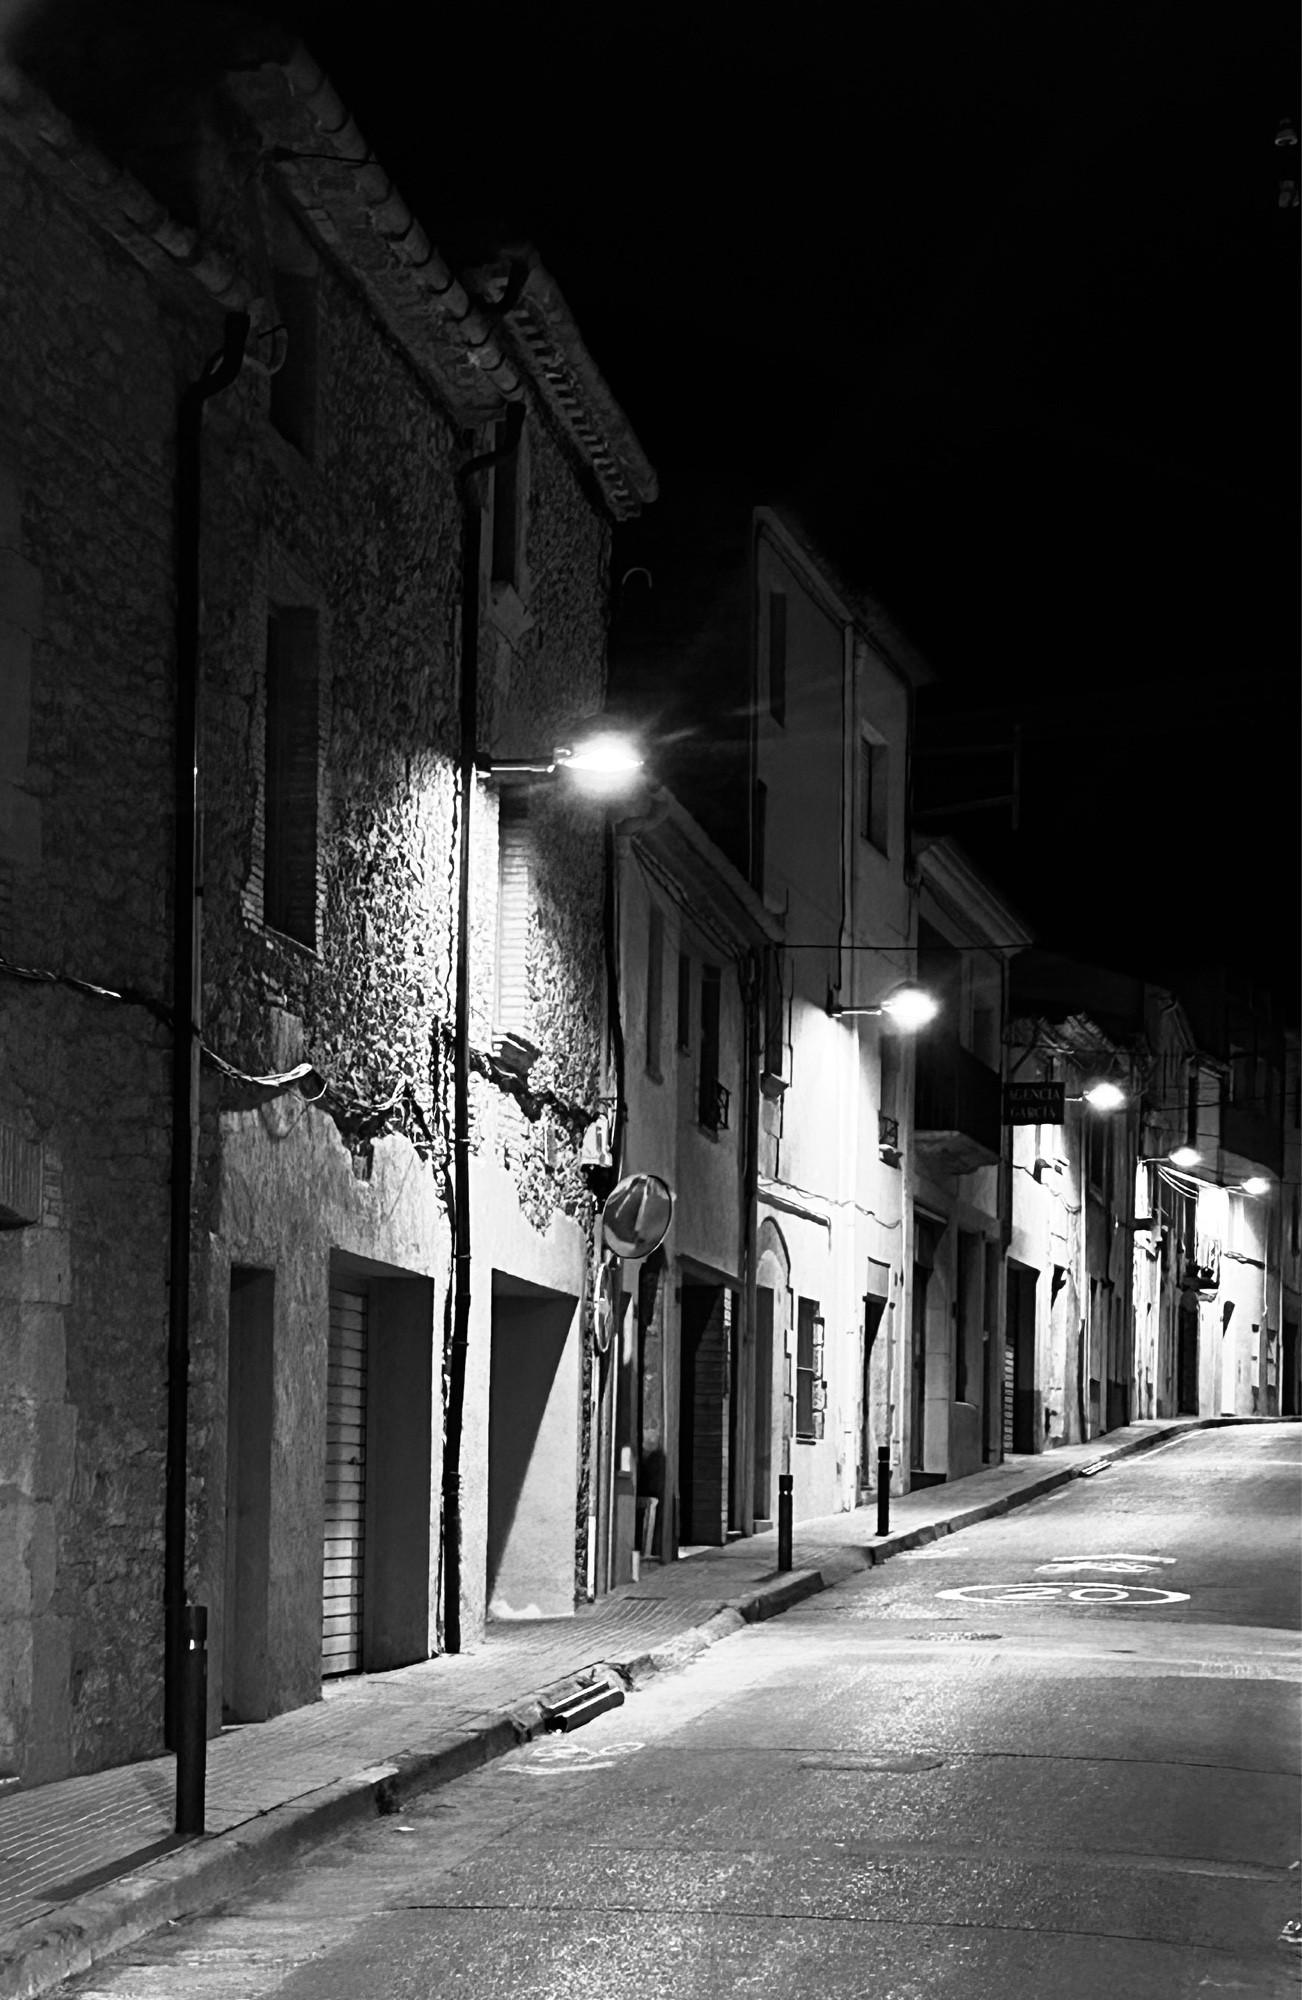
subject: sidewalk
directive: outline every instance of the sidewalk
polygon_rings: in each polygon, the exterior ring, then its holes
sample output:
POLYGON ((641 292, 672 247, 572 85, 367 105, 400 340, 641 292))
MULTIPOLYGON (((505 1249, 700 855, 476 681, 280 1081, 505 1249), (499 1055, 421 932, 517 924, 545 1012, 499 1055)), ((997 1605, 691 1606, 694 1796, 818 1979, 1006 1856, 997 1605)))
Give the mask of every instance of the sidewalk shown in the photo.
POLYGON ((1207 1424, 1187 1419, 1136 1424, 1086 1444, 1008 1460, 965 1479, 892 1499, 890 1536, 876 1537, 874 1507, 796 1524, 791 1574, 778 1574, 773 1530, 657 1568, 567 1619, 494 1626, 475 1651, 331 1684, 321 1702, 262 1723, 227 1728, 208 1747, 206 1834, 181 1843, 173 1837, 174 1763, 168 1756, 0 1797, 0 2000, 26 2000, 171 1919, 209 1909, 300 1849, 353 1821, 392 1809, 405 1791, 447 1782, 548 1726, 543 1703, 563 1699, 588 1682, 630 1688, 748 1623, 766 1618, 905 1549, 1027 1503, 1097 1465, 1207 1424))

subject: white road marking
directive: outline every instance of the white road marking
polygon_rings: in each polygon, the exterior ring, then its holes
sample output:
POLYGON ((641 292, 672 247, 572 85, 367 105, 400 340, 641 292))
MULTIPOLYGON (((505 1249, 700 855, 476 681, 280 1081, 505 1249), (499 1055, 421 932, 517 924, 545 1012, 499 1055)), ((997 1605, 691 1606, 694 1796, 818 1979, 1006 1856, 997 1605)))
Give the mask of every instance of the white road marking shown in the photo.
POLYGON ((1140 1605, 1154 1606, 1189 1600, 1189 1593, 1157 1589, 1151 1586, 1125 1586, 1102 1583, 1071 1586, 1065 1583, 1029 1583, 979 1584, 936 1592, 938 1598, 974 1601, 989 1604, 1018 1604, 1045 1603, 1060 1600, 1110 1608, 1140 1605))
POLYGON ((1108 1574, 1139 1574, 1150 1573, 1161 1565, 1172 1565, 1176 1559, 1168 1556, 1156 1555, 1141 1556, 1117 1553, 1110 1555, 1057 1558, 1037 1566, 1037 1574, 1061 1575, 1078 1574, 1085 1571, 1108 1574))

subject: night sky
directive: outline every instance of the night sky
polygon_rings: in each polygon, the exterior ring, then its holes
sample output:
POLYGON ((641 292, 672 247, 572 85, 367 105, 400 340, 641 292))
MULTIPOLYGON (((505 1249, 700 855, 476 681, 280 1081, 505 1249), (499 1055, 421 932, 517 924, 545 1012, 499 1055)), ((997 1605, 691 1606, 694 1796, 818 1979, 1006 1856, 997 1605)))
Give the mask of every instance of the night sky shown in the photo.
MULTIPOLYGON (((845 573, 877 595, 941 676, 923 711, 931 735, 999 742, 1020 719, 1026 747, 1020 830, 990 812, 951 823, 1048 942, 1158 976, 1182 962, 1236 961, 1296 992, 1298 917, 1298 210, 1278 207, 1280 175, 1302 179, 1302 158, 1273 144, 1281 118, 1299 125, 1297 8, 1267 0, 1236 9, 1195 0, 1128 0, 1126 5, 892 4, 790 9, 354 4, 266 7, 298 27, 431 234, 452 257, 472 254, 482 229, 535 241, 658 471, 665 514, 704 480, 799 505, 845 573)), ((1008 775, 997 763, 929 769, 952 789, 1008 775)))

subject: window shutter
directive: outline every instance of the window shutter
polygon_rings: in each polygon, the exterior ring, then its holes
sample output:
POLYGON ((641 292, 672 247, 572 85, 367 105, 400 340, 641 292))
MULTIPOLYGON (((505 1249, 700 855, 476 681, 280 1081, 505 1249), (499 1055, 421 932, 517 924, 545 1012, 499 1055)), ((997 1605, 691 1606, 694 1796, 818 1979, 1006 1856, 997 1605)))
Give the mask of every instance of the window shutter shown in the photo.
POLYGON ((264 920, 270 926, 312 948, 317 944, 318 840, 318 807, 320 772, 320 720, 316 614, 305 610, 280 610, 270 616, 267 629, 264 788, 264 920))
POLYGON ((532 894, 529 829, 526 800, 503 795, 499 802, 499 858, 496 1025, 500 1031, 527 1038, 532 1017, 529 999, 528 952, 532 894))

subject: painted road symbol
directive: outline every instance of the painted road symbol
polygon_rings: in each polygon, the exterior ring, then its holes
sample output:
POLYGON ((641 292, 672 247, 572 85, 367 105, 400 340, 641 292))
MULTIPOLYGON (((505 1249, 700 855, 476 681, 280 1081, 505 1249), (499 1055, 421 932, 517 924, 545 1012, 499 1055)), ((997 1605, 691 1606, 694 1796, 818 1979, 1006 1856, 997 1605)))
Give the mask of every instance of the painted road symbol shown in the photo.
POLYGON ((1151 1573, 1163 1565, 1172 1565, 1176 1559, 1170 1556, 1117 1554, 1077 1557, 1061 1557, 1037 1566, 1037 1574, 1066 1575, 1088 1572, 1118 1575, 1135 1575, 1151 1573))
POLYGON ((1188 1593, 1158 1589, 1152 1586, 1099 1583, 1027 1583, 981 1584, 939 1591, 937 1597, 1003 1605, 1044 1603, 1059 1601, 1107 1607, 1155 1606, 1188 1600, 1188 1593))
POLYGON ((594 1747, 579 1744, 546 1742, 532 1745, 517 1762, 515 1768, 536 1775, 560 1775, 565 1773, 588 1772, 612 1768, 619 1758, 634 1754, 643 1747, 641 1741, 627 1741, 594 1747))

